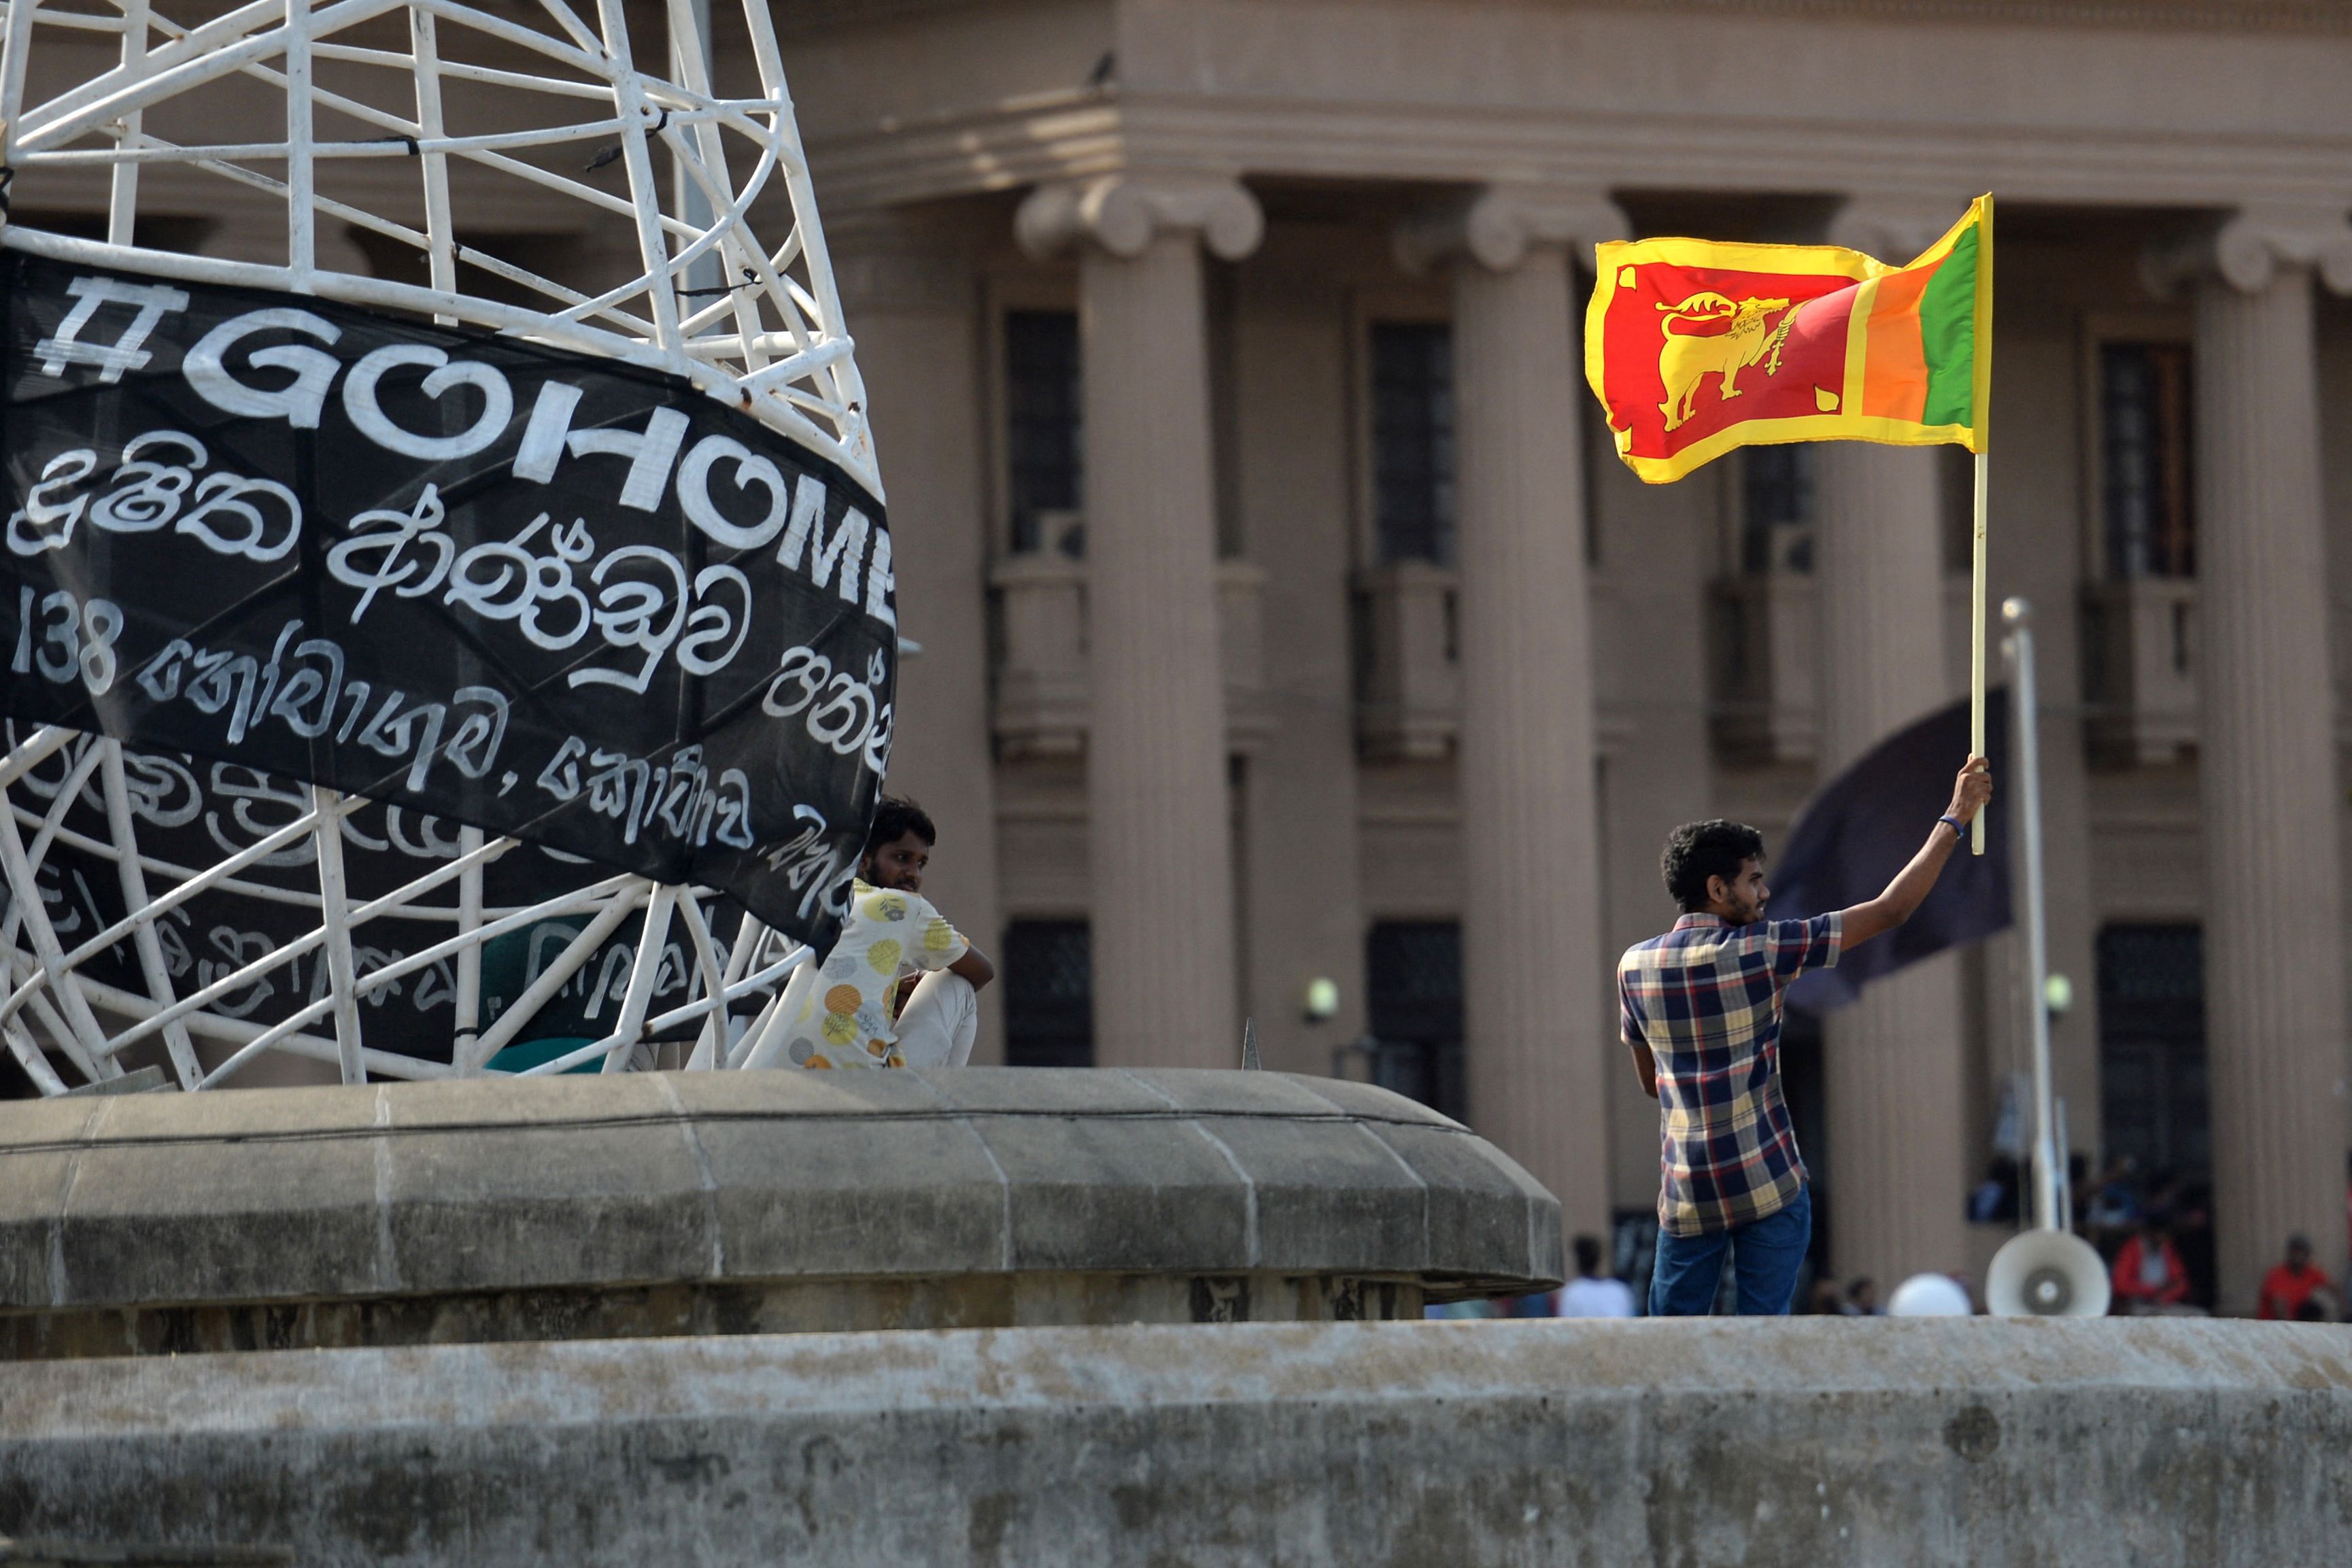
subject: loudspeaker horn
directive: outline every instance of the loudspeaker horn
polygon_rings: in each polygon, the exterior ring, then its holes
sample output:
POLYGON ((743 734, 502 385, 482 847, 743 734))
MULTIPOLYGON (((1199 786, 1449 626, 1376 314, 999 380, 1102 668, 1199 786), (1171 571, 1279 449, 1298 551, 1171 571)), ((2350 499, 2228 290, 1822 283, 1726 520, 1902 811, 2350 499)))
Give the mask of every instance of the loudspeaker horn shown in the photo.
POLYGON ((2053 1317, 2096 1317, 2105 1315, 2111 1300, 2108 1273, 2095 1248, 2079 1237, 2061 1230, 2039 1229, 2020 1233, 1999 1250, 1991 1262, 1985 1288, 1989 1311, 1995 1315, 2053 1317))

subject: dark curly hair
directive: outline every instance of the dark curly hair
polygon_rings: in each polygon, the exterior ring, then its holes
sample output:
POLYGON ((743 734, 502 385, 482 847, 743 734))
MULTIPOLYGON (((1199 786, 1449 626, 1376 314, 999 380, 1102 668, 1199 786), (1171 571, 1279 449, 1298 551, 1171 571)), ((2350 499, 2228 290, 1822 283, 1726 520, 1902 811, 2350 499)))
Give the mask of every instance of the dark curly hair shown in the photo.
POLYGON ((934 823, 919 805, 910 799, 885 795, 878 800, 865 852, 869 857, 881 847, 895 842, 911 830, 928 844, 936 846, 938 836, 934 823))
POLYGON ((1745 860, 1764 858, 1763 836, 1752 826, 1722 818, 1683 825, 1670 833, 1662 858, 1662 872, 1667 890, 1685 912, 1703 910, 1708 901, 1707 879, 1719 876, 1728 883, 1738 879, 1745 860))

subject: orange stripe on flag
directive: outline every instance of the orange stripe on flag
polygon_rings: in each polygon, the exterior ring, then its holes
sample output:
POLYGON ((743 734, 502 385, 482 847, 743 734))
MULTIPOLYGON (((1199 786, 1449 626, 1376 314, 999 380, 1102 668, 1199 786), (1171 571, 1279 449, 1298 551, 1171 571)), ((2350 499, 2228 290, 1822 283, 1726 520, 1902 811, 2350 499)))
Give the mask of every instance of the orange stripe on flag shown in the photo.
POLYGON ((1932 266, 1883 276, 1869 319, 1862 409, 1863 415, 1912 420, 1923 417, 1927 390, 1927 374, 1919 317, 1920 298, 1938 268, 1932 266))

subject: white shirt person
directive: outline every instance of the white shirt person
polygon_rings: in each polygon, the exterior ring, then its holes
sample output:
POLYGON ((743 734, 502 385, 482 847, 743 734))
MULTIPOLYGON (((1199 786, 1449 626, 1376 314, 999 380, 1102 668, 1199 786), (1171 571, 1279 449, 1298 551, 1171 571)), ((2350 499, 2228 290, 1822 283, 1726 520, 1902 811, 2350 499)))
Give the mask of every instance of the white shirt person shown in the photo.
POLYGON ((1564 1318, 1628 1318, 1637 1315, 1633 1293, 1626 1282, 1601 1272, 1601 1242, 1593 1236, 1578 1236, 1573 1239, 1572 1247, 1577 1266, 1577 1277, 1570 1280, 1558 1293, 1555 1315, 1564 1318))
POLYGON ((977 991, 994 978, 994 966, 919 892, 937 832, 929 817, 911 803, 887 797, 880 803, 841 935, 822 961, 795 971, 781 1006, 779 1023, 746 1064, 751 1067, 796 1067, 814 1070, 963 1066, 968 1062, 977 1028, 977 991))

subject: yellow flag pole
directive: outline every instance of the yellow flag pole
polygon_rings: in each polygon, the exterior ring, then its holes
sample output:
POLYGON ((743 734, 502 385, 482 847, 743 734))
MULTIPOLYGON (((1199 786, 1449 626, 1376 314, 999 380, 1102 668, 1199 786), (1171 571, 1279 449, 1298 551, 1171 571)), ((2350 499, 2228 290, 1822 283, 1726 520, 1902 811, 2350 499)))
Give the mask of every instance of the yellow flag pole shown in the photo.
MULTIPOLYGON (((1980 449, 1974 454, 1974 484, 1971 612, 1970 721, 1970 749, 1973 755, 1986 755, 1987 531, 1989 454, 1980 449)), ((1978 857, 1985 854, 1986 832, 1984 816, 1980 810, 1972 822, 1971 852, 1978 857)))

